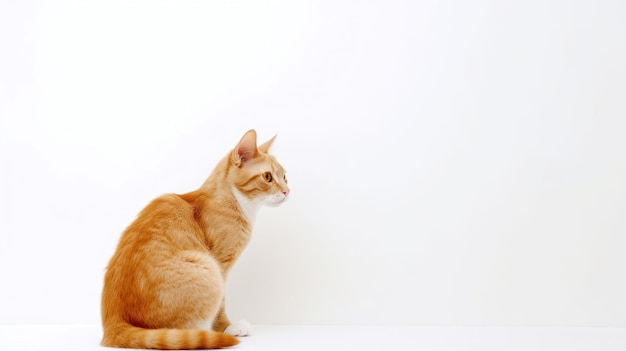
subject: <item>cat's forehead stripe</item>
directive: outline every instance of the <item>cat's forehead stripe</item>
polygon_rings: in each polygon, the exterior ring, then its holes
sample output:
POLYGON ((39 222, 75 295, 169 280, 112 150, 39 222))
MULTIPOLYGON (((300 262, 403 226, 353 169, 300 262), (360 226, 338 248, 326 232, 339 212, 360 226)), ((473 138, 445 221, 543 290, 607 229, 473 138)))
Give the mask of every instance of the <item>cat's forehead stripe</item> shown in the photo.
POLYGON ((273 173, 280 174, 278 175, 283 175, 285 174, 285 170, 283 169, 281 165, 273 161, 271 165, 273 173))
POLYGON ((267 172, 271 172, 277 175, 281 176, 285 174, 284 168, 275 160, 270 158, 266 160, 250 165, 250 171, 255 174, 261 174, 267 172))

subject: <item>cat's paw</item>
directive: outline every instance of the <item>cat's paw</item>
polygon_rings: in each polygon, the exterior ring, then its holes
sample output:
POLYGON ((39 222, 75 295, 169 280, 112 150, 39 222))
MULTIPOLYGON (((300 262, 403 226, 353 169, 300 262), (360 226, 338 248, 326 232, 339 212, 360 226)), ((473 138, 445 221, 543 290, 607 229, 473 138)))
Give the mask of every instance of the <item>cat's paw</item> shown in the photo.
POLYGON ((225 333, 234 336, 249 336, 251 332, 251 325, 248 321, 244 320, 240 320, 240 321, 235 322, 228 326, 224 332, 225 333))

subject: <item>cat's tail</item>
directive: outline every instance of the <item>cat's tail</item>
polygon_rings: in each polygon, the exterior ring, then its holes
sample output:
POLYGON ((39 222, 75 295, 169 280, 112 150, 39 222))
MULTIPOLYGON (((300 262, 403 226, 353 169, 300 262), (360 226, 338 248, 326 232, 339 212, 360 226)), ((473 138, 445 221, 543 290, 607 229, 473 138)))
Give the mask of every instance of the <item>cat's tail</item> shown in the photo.
POLYGON ((102 346, 125 348, 153 349, 174 350, 212 349, 230 347, 238 344, 240 342, 233 336, 219 332, 194 329, 146 329, 129 325, 124 325, 123 327, 106 329, 104 335, 102 342, 102 346))

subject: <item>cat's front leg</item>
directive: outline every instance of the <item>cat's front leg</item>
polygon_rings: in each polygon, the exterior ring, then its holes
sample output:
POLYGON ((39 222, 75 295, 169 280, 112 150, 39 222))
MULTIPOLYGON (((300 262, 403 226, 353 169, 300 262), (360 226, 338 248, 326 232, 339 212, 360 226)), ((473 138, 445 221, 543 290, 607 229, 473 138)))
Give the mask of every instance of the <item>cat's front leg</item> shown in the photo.
POLYGON ((240 320, 238 321, 233 323, 228 326, 224 332, 225 333, 234 336, 249 336, 251 332, 251 324, 246 320, 240 320))
POLYGON ((227 327, 231 324, 225 312, 225 302, 223 299, 220 308, 216 317, 213 322, 213 329, 214 331, 223 332, 225 331, 227 327))
POLYGON ((213 323, 213 330, 226 333, 235 336, 246 336, 250 335, 251 331, 251 326, 249 322, 245 320, 241 320, 234 323, 231 323, 228 318, 225 311, 225 300, 223 300, 221 306, 217 315, 213 323))

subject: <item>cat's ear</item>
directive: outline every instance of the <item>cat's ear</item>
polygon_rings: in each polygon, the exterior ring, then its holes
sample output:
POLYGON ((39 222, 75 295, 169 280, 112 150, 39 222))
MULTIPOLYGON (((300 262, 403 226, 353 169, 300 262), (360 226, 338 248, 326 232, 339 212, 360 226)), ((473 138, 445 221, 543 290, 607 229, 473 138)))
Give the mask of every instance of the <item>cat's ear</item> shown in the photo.
POLYGON ((269 149, 270 149, 277 135, 274 135, 271 139, 267 141, 258 147, 258 150, 262 152, 263 153, 268 153, 269 149))
POLYGON ((251 129, 244 135, 232 152, 232 159, 236 166, 241 166, 241 164, 257 156, 258 150, 256 144, 256 133, 254 129, 251 129))

